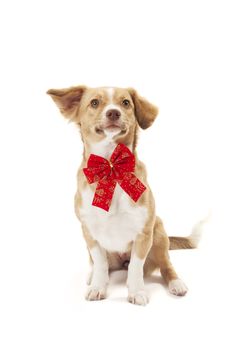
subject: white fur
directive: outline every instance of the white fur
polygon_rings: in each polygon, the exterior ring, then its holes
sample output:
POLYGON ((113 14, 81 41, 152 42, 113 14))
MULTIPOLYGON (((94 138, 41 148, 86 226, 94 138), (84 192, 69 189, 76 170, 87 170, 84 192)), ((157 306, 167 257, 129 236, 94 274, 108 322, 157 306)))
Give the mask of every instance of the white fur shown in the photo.
POLYGON ((120 112, 122 112, 118 105, 113 104, 115 103, 109 103, 111 104, 107 104, 103 110, 102 114, 105 115, 106 111, 112 109, 116 109, 120 112))
POLYGON ((117 184, 109 211, 107 212, 100 208, 92 206, 92 202, 94 194, 90 187, 89 187, 82 192, 82 204, 80 211, 81 220, 85 223, 92 238, 98 241, 101 246, 107 250, 113 252, 126 252, 129 243, 135 240, 136 236, 141 233, 145 224, 147 217, 147 207, 135 207, 130 204, 131 198, 122 190, 118 184, 117 184))
POLYGON ((184 282, 180 279, 177 279, 170 281, 168 286, 169 290, 170 293, 175 295, 178 296, 183 296, 187 293, 188 289, 184 282))
MULTIPOLYGON (((107 159, 109 159, 114 150, 117 145, 117 144, 113 139, 114 136, 120 132, 118 131, 105 131, 106 135, 106 137, 101 141, 96 143, 92 143, 90 146, 90 150, 92 154, 94 154, 98 155, 107 159)), ((132 145, 128 145, 127 147, 132 151, 132 145)))
MULTIPOLYGON (((82 191, 82 205, 80 209, 80 217, 87 227, 89 232, 93 239, 97 240, 102 247, 109 251, 116 252, 126 252, 129 243, 135 240, 136 236, 142 232, 147 218, 148 212, 146 207, 136 207, 131 205, 131 199, 117 183, 109 211, 107 212, 100 208, 92 206, 92 202, 96 185, 95 183, 91 188, 89 184, 86 189, 82 191)), ((116 144, 112 139, 112 135, 108 134, 105 139, 100 142, 91 145, 91 153, 96 154, 105 158, 109 158, 116 146, 116 144)))
POLYGON ((211 217, 211 212, 209 212, 207 216, 203 219, 196 223, 193 227, 191 235, 190 234, 189 238, 194 246, 197 247, 202 236, 204 228, 205 225, 210 221, 211 217))
POLYGON ((106 252, 99 246, 97 245, 90 249, 90 253, 94 264, 93 272, 91 282, 92 285, 97 286, 105 286, 108 282, 108 263, 106 255, 106 252))
POLYGON ((128 297, 128 301, 134 304, 145 306, 149 301, 149 299, 147 293, 143 290, 141 290, 135 293, 129 293, 128 297))
POLYGON ((117 133, 115 132, 116 131, 107 133, 106 137, 101 141, 96 143, 92 143, 90 146, 90 150, 92 154, 95 154, 105 158, 109 159, 114 150, 117 145, 115 141, 113 140, 113 136, 117 133))
POLYGON ((130 263, 128 269, 128 275, 127 284, 130 292, 136 292, 140 290, 144 289, 143 272, 143 267, 145 260, 146 259, 141 259, 135 254, 133 252, 131 258, 130 263))
MULTIPOLYGON (((104 124, 108 122, 108 118, 106 116, 107 111, 112 109, 116 109, 117 110, 122 114, 122 111, 120 107, 119 109, 119 106, 113 103, 114 88, 112 87, 107 87, 109 88, 105 88, 108 96, 108 103, 104 108, 101 114, 102 123, 104 123, 104 124)), ((115 128, 117 129, 113 131, 109 131, 108 129, 103 129, 104 133, 108 139, 120 133, 121 131, 120 126, 119 128, 115 128)))
POLYGON ((106 88, 110 103, 113 103, 113 99, 114 89, 113 87, 109 87, 107 88, 106 88))
POLYGON ((132 252, 130 263, 128 269, 128 274, 127 283, 129 292, 128 297, 128 301, 134 304, 143 305, 145 305, 149 302, 148 297, 144 289, 143 271, 143 267, 145 260, 146 259, 142 259, 138 258, 133 249, 132 252))
MULTIPOLYGON (((91 278, 91 283, 86 295, 87 300, 98 300, 104 298, 106 295, 107 276, 105 271, 107 266, 106 255, 102 248, 110 252, 118 252, 123 253, 127 251, 130 243, 135 241, 137 235, 141 233, 145 225, 148 215, 148 209, 144 206, 140 206, 136 207, 132 205, 131 199, 117 183, 109 211, 107 212, 100 208, 92 206, 92 202, 96 184, 88 186, 82 193, 82 205, 79 210, 81 221, 84 222, 92 238, 100 244, 97 247, 91 250, 91 255, 94 263, 93 268, 93 274, 91 278)), ((128 274, 128 281, 129 295, 128 300, 134 304, 145 305, 148 303, 148 298, 144 290, 143 271, 144 260, 140 259, 133 253, 131 257, 128 274)), ((106 134, 105 139, 97 143, 91 144, 91 153, 96 154, 105 158, 109 159, 117 144, 112 140, 116 132, 110 132, 106 134)))
POLYGON ((108 88, 106 88, 107 93, 109 101, 108 99, 108 103, 109 102, 105 107, 102 112, 102 119, 106 119, 106 112, 111 109, 116 109, 120 112, 122 113, 122 111, 119 107, 119 106, 113 103, 113 100, 114 88, 110 87, 108 88))
POLYGON ((93 262, 93 269, 89 287, 86 294, 86 298, 89 300, 97 300, 102 299, 106 297, 106 290, 109 279, 108 270, 108 263, 106 255, 106 252, 98 245, 97 245, 91 249, 90 250, 90 254, 92 258, 93 262))

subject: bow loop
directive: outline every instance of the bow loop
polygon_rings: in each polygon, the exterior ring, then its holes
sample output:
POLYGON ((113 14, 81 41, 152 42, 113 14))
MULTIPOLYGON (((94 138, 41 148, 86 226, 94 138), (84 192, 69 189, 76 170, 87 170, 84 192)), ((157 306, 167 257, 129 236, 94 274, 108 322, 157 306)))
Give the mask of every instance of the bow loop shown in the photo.
POLYGON ((136 202, 140 197, 146 188, 141 182, 133 173, 135 169, 135 155, 123 144, 118 144, 111 156, 109 161, 106 159, 97 155, 91 154, 87 163, 87 168, 84 168, 83 171, 87 179, 90 184, 97 182, 97 185, 92 205, 99 207, 107 211, 109 210, 116 185, 118 183, 125 192, 136 202))
POLYGON ((121 174, 127 172, 134 172, 135 166, 135 157, 127 147, 123 144, 118 144, 113 153, 111 156, 110 161, 114 164, 114 168, 118 174, 118 172, 121 174))
POLYGON ((83 171, 89 183, 91 184, 98 181, 106 176, 108 176, 111 171, 111 168, 109 162, 104 158, 97 155, 91 154, 88 160, 87 164, 87 168, 84 168, 83 171))

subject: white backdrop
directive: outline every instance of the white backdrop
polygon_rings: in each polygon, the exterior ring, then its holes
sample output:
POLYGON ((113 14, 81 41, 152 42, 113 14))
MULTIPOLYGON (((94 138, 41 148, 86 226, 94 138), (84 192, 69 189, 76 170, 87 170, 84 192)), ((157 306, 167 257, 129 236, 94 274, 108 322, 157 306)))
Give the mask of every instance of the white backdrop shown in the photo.
POLYGON ((106 349, 153 347, 160 349, 192 349, 217 346, 225 349, 232 349, 229 320, 232 309, 231 285, 232 205, 232 105, 233 60, 232 35, 233 31, 231 1, 109 1, 105 0, 93 1, 9 1, 1 1, 0 10, 1 62, 0 69, 1 123, 0 128, 1 176, 0 187, 0 299, 1 349, 88 349, 94 346, 106 349), (151 296, 151 303, 144 309, 126 303, 125 275, 117 272, 112 276, 109 297, 106 301, 89 303, 84 300, 85 278, 88 267, 88 259, 79 224, 73 212, 73 197, 76 186, 76 171, 81 160, 82 146, 77 129, 63 120, 54 104, 45 93, 49 88, 69 87, 76 84, 95 86, 133 86, 144 96, 159 106, 160 113, 153 127, 141 133, 138 149, 139 156, 147 165, 150 184, 155 194, 158 214, 162 216, 169 234, 188 235, 194 222, 212 211, 212 219, 206 229, 199 250, 172 252, 171 257, 178 272, 190 288, 189 294, 184 298, 170 297, 159 276, 149 279, 146 284, 151 296))

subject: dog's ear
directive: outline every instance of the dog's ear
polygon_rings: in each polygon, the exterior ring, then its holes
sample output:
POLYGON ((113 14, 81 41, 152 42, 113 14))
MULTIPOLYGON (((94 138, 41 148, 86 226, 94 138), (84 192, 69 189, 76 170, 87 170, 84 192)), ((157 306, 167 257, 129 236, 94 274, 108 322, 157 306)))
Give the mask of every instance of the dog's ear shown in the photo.
POLYGON ((84 93, 87 88, 84 86, 78 86, 76 87, 72 87, 64 89, 51 89, 47 91, 47 94, 50 95, 59 108, 61 113, 67 118, 70 119, 76 118, 74 117, 77 116, 81 100, 84 93))
POLYGON ((139 125, 142 129, 145 129, 152 125, 158 113, 158 108, 149 102, 144 98, 138 95, 138 94, 135 89, 131 88, 128 89, 128 90, 133 100, 134 105, 135 109, 135 115, 139 125))

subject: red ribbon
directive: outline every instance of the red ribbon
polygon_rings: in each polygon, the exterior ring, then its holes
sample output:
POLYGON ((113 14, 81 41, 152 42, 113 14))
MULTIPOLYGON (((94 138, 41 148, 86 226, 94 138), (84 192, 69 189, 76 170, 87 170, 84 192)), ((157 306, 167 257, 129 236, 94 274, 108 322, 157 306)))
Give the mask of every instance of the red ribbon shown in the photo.
POLYGON ((87 179, 90 184, 97 182, 97 185, 92 204, 93 205, 108 211, 111 203, 117 182, 125 192, 136 202, 140 197, 146 188, 140 180, 133 174, 135 167, 135 155, 123 144, 118 144, 111 156, 109 161, 106 159, 97 155, 91 154, 87 163, 87 168, 84 168, 83 171, 87 179))

